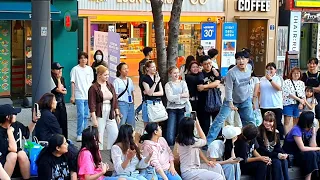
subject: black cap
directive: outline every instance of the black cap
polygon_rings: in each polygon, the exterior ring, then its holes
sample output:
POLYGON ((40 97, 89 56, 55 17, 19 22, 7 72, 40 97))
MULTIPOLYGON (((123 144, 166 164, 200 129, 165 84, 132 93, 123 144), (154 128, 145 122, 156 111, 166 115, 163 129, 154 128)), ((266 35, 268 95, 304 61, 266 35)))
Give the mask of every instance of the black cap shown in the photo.
POLYGON ((58 62, 53 62, 51 66, 51 69, 54 70, 58 70, 63 68, 65 67, 61 66, 58 62))
POLYGON ((201 45, 199 45, 197 49, 203 49, 205 48, 201 45))
POLYGON ((16 115, 21 112, 21 108, 15 108, 11 105, 7 104, 3 105, 0 105, 0 116, 3 116, 16 115))

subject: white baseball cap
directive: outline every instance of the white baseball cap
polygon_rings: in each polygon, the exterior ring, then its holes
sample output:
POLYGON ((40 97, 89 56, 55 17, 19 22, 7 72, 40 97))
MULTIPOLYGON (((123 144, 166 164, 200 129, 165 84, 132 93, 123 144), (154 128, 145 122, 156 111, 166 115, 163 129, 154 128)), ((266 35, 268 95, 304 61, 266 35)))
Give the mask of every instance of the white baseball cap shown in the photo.
POLYGON ((223 127, 222 131, 222 135, 223 135, 225 139, 232 139, 237 136, 241 134, 241 128, 228 125, 224 127, 223 127))

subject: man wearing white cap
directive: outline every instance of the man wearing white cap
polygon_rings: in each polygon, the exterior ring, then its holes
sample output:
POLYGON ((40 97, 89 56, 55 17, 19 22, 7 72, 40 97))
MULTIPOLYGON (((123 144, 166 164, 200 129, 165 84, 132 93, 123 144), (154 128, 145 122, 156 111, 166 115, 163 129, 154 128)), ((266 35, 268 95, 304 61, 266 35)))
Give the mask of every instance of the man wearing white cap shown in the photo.
POLYGON ((207 155, 211 161, 213 161, 219 163, 222 167, 223 168, 226 179, 227 180, 240 180, 241 176, 240 163, 239 165, 240 159, 236 158, 234 151, 234 143, 237 139, 237 136, 241 134, 241 130, 239 127, 235 127, 231 126, 227 125, 229 126, 225 126, 222 130, 223 140, 215 140, 208 146, 207 155))

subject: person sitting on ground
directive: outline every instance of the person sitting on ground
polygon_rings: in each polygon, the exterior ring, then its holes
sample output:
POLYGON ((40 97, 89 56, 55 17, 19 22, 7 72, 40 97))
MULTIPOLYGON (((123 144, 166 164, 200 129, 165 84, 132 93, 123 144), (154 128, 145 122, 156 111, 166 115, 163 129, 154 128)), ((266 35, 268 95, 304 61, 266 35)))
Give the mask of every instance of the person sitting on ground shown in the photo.
POLYGON ((262 156, 256 151, 259 147, 259 145, 256 139, 256 138, 258 134, 258 128, 253 124, 249 124, 243 128, 242 133, 243 134, 239 135, 237 141, 235 141, 235 156, 243 159, 240 162, 241 173, 244 174, 253 176, 256 180, 264 180, 266 179, 267 171, 267 166, 272 164, 272 159, 266 156, 262 156))
POLYGON ((8 104, 0 106, 0 163, 3 164, 5 170, 8 174, 11 177, 17 164, 19 165, 20 170, 21 174, 24 179, 30 179, 30 163, 28 157, 25 152, 22 148, 22 142, 23 138, 28 139, 30 134, 33 130, 39 118, 35 116, 35 113, 33 113, 33 119, 30 123, 28 127, 24 126, 21 122, 16 121, 16 115, 21 112, 21 108, 15 108, 11 105, 8 104))
POLYGON ((64 180, 69 180, 72 178, 71 177, 68 164, 68 160, 66 156, 66 154, 68 151, 68 145, 67 141, 63 135, 59 134, 55 134, 50 138, 48 142, 48 146, 42 149, 40 153, 36 162, 38 169, 38 179, 45 180, 51 180, 55 179, 64 180))
POLYGON ((237 139, 237 135, 241 134, 241 128, 228 125, 224 127, 223 126, 222 132, 223 138, 224 139, 220 140, 219 139, 214 141, 208 146, 207 155, 209 158, 209 160, 218 163, 222 166, 226 179, 227 180, 240 180, 241 176, 240 163, 239 165, 240 160, 236 158, 234 151, 234 143, 237 139))
POLYGON ((10 177, 9 176, 3 168, 1 162, 0 164, 0 179, 3 180, 10 180, 10 177))
POLYGON ((224 173, 221 165, 215 162, 207 160, 206 156, 202 152, 200 148, 206 145, 206 138, 204 133, 197 118, 195 120, 186 116, 181 122, 179 128, 178 134, 176 140, 178 144, 178 151, 180 162, 180 167, 182 178, 185 180, 199 179, 204 180, 221 180, 225 179, 224 173), (196 138, 194 132, 195 128, 200 138, 196 138), (204 160, 207 163, 200 163, 200 158, 204 160))
POLYGON ((52 112, 56 109, 57 103, 56 99, 54 94, 50 93, 45 93, 40 99, 38 105, 39 103, 39 108, 41 113, 41 117, 36 125, 35 130, 35 135, 39 141, 48 141, 51 137, 52 135, 57 134, 62 134, 62 129, 61 129, 57 119, 52 112))
POLYGON ((115 172, 115 177, 122 177, 128 180, 151 180, 153 177, 145 177, 139 173, 139 169, 144 169, 149 166, 149 162, 153 152, 146 157, 142 157, 140 149, 134 141, 135 132, 132 126, 133 125, 125 124, 120 126, 119 133, 118 137, 115 143, 111 149, 111 157, 114 164, 115 172))
POLYGON ((78 174, 79 180, 86 180, 90 179, 101 180, 116 180, 119 178, 117 177, 107 177, 103 175, 107 172, 109 168, 108 164, 102 162, 102 160, 99 148, 99 137, 98 128, 93 126, 91 126, 87 128, 82 132, 82 144, 81 149, 79 153, 77 162, 78 166, 78 174))
POLYGON ((293 127, 286 137, 284 143, 283 148, 286 153, 294 155, 295 162, 300 166, 302 173, 306 180, 311 180, 312 173, 316 173, 319 169, 320 165, 320 147, 317 146, 316 138, 317 134, 313 125, 314 117, 314 113, 310 111, 303 111, 300 115, 297 125, 293 127))
POLYGON ((151 122, 146 125, 145 130, 146 134, 142 135, 140 139, 141 144, 142 142, 143 155, 145 156, 149 156, 147 155, 152 154, 150 162, 151 166, 155 167, 157 174, 159 180, 182 180, 181 178, 177 173, 174 166, 174 159, 173 154, 165 139, 162 136, 162 129, 158 124, 158 123, 151 122))
POLYGON ((288 169, 288 163, 287 158, 288 156, 281 147, 279 134, 276 129, 276 119, 275 115, 272 111, 268 111, 264 114, 263 123, 260 125, 259 130, 259 134, 257 138, 258 143, 260 147, 256 150, 263 156, 267 156, 271 158, 272 162, 271 166, 272 174, 271 172, 272 178, 272 179, 277 180, 279 179, 284 180, 289 180, 288 169))

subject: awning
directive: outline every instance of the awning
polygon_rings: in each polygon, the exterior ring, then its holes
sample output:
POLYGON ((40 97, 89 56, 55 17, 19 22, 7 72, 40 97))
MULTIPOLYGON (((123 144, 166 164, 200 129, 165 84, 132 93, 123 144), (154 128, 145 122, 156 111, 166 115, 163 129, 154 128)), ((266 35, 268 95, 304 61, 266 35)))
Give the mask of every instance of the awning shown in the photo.
MULTIPOLYGON (((0 2, 0 20, 31 20, 32 15, 31 10, 32 9, 31 2, 0 2)), ((57 21, 61 20, 60 14, 62 13, 52 5, 50 5, 51 15, 51 20, 53 21, 57 21)))

